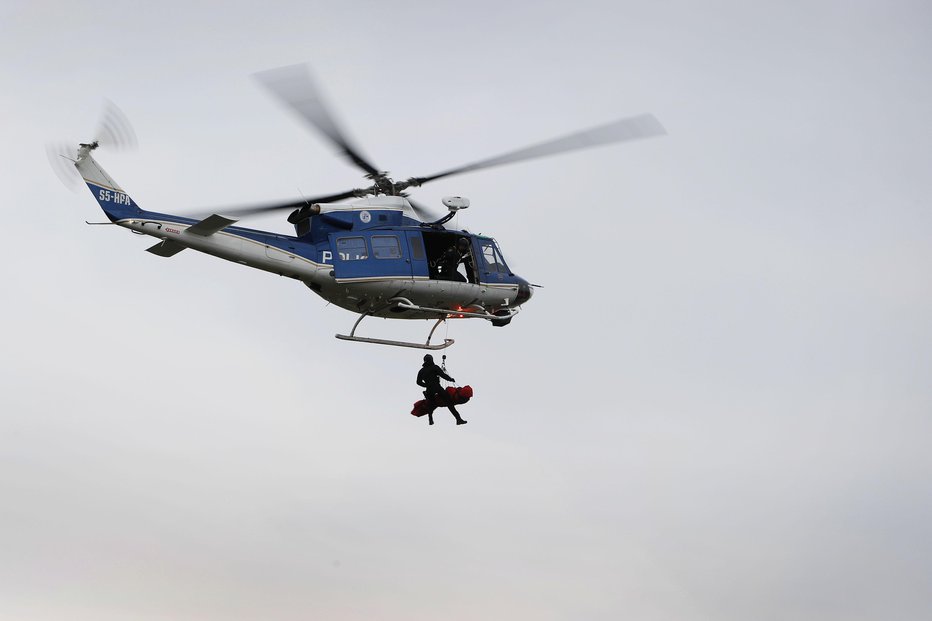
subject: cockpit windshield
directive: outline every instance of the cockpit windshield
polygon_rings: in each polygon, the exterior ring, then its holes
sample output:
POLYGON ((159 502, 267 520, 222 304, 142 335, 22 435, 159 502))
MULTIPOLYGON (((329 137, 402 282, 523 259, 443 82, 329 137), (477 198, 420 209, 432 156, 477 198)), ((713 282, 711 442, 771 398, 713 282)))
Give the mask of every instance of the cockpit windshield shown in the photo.
POLYGON ((479 238, 483 265, 483 271, 487 273, 509 273, 508 268, 504 261, 495 241, 490 238, 479 238))

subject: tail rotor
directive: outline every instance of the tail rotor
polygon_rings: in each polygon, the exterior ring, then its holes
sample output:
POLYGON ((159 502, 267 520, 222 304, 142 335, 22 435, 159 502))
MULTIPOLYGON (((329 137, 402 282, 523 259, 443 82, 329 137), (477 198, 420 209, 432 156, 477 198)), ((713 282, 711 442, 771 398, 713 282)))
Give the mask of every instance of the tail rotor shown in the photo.
POLYGON ((81 177, 74 166, 74 162, 77 155, 77 147, 70 143, 66 142, 46 143, 46 153, 51 167, 53 171, 66 188, 73 192, 77 192, 81 184, 81 177))
POLYGON ((121 151, 133 150, 137 148, 138 144, 135 132, 125 114, 111 101, 105 100, 104 105, 95 135, 95 141, 101 146, 121 151))
POLYGON ((125 114, 111 101, 105 99, 93 140, 87 143, 59 141, 46 144, 46 152, 51 168, 64 186, 72 191, 77 191, 83 184, 81 176, 74 167, 77 157, 79 147, 86 147, 92 150, 102 147, 118 151, 127 151, 136 149, 138 144, 135 132, 125 114))

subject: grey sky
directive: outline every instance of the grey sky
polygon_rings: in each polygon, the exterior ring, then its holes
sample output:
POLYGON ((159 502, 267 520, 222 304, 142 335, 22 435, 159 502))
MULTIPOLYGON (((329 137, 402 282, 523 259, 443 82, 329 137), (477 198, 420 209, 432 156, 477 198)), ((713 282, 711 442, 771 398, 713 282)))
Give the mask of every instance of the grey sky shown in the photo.
MULTIPOLYGON (((0 6, 0 111, 4 129, 3 356, 0 427, 0 618, 21 620, 438 619, 852 620, 932 618, 931 456, 932 179, 930 8, 926 2, 742 2, 346 3, 54 3, 5 1, 0 6), (145 253, 146 239, 82 222, 102 219, 92 195, 65 191, 47 167, 45 141, 89 138, 103 97, 114 100, 133 122, 141 147, 135 154, 100 153, 101 164, 145 208, 167 212, 338 191, 359 185, 360 175, 276 106, 247 76, 258 70, 309 61, 344 125, 373 161, 400 177, 426 174, 624 116, 653 112, 670 136, 456 177, 421 189, 414 196, 438 208, 441 195, 463 194, 473 202, 459 224, 497 237, 516 272, 545 286, 509 328, 454 322, 451 373, 477 390, 459 429, 443 414, 433 428, 410 416, 419 353, 337 342, 354 319, 297 284, 191 252, 164 260, 145 253)), ((398 337, 420 337, 428 324, 377 321, 368 330, 398 337)), ((281 217, 249 221, 249 225, 290 232, 281 217)))

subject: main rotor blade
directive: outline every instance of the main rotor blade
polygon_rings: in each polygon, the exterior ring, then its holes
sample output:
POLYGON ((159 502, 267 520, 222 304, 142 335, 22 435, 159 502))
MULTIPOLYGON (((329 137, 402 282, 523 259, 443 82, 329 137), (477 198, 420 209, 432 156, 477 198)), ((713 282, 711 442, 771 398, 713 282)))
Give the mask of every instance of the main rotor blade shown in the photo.
POLYGON ((449 176, 512 163, 549 156, 565 152, 666 134, 666 130, 652 114, 644 114, 636 117, 627 118, 524 148, 424 177, 416 177, 412 179, 413 185, 418 185, 449 176))
POLYGON ((424 222, 432 222, 437 220, 439 217, 426 207, 406 196, 405 198, 417 216, 424 222))
POLYGON ((379 175, 379 170, 366 159, 357 148, 353 146, 339 127, 323 102, 320 90, 316 88, 307 65, 299 64, 265 71, 254 74, 254 78, 294 113, 319 131, 338 147, 355 165, 371 174, 379 175))
POLYGON ((336 194, 304 198, 286 202, 282 202, 260 205, 244 206, 206 210, 197 210, 198 214, 218 213, 223 215, 244 217, 245 216, 263 214, 283 210, 291 210, 316 203, 324 203, 333 202, 356 196, 356 190, 352 190, 336 194))

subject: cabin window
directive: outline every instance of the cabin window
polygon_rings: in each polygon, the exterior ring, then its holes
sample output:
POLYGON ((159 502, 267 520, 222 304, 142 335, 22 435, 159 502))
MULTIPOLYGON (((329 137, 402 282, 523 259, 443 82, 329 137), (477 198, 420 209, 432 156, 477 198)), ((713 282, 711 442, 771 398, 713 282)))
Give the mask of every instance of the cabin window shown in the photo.
POLYGON ((371 239, 373 254, 376 259, 400 259, 402 256, 399 239, 394 235, 375 235, 371 239))
POLYGON ((367 246, 364 238, 360 237, 345 237, 336 239, 336 248, 341 260, 348 261, 359 260, 363 260, 368 258, 367 246))
POLYGON ((483 241, 481 247, 484 266, 486 272, 495 273, 503 273, 508 271, 505 265, 493 242, 491 241, 483 241))
POLYGON ((425 256, 425 251, 422 239, 418 236, 409 236, 409 240, 412 256, 413 259, 419 261, 424 260, 425 256))

